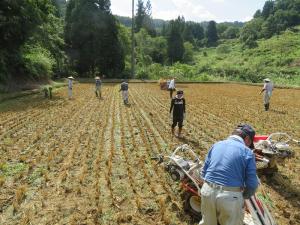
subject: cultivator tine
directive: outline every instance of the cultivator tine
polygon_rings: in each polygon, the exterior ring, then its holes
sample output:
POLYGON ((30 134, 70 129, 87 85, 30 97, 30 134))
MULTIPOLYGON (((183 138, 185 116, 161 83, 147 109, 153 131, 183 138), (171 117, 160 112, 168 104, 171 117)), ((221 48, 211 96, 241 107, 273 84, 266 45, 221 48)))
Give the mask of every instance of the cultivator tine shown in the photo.
POLYGON ((158 155, 160 156, 152 157, 151 156, 151 160, 156 160, 157 162, 157 164, 161 164, 164 160, 164 159, 163 155, 158 155))

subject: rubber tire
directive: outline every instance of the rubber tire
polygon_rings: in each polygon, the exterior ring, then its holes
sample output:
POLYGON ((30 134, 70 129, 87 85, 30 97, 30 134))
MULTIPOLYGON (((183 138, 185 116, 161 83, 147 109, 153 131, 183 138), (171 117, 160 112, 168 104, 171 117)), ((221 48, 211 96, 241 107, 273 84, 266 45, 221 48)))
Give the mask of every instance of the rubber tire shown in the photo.
POLYGON ((193 219, 199 221, 202 219, 202 215, 201 212, 199 212, 193 209, 190 203, 190 202, 193 198, 197 198, 202 199, 198 196, 195 196, 195 195, 189 192, 187 192, 185 193, 184 202, 184 208, 185 212, 192 216, 193 219))

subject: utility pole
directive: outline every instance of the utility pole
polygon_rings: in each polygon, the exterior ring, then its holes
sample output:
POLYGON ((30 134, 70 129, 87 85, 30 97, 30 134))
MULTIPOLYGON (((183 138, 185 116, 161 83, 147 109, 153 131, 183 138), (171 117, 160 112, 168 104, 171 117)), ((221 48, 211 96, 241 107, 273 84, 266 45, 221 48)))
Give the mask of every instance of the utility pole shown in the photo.
POLYGON ((131 75, 134 80, 135 76, 135 54, 134 52, 135 48, 134 44, 135 46, 134 35, 134 22, 135 24, 134 19, 134 0, 132 0, 132 24, 131 39, 132 43, 131 50, 131 75))

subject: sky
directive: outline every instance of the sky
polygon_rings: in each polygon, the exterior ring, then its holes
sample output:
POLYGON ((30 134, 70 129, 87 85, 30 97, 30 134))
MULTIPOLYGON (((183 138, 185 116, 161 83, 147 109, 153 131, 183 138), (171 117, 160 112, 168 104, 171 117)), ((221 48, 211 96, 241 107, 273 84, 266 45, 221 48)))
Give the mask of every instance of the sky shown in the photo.
MULTIPOLYGON (((217 22, 230 22, 239 21, 243 22, 251 20, 254 14, 258 9, 262 9, 263 5, 266 0, 150 0, 152 7, 152 17, 156 19, 160 19, 169 20, 177 18, 179 15, 184 17, 186 21, 193 21, 197 22, 213 20, 217 22)), ((111 0, 111 9, 113 14, 123 16, 131 16, 131 10, 132 0, 111 0)), ((137 4, 137 0, 135 0, 135 8, 137 4)), ((144 0, 145 5, 147 0, 144 0)))

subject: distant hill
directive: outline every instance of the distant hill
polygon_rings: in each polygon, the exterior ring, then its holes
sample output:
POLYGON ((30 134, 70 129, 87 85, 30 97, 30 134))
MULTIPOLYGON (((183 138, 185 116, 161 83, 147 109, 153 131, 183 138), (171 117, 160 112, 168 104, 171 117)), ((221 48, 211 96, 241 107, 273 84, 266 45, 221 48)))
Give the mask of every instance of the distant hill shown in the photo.
MULTIPOLYGON (((119 22, 125 26, 130 28, 132 23, 132 19, 129 17, 115 15, 115 17, 119 22)), ((164 27, 163 26, 168 24, 169 22, 168 20, 158 19, 153 19, 154 26, 156 30, 160 30, 164 27)), ((239 28, 243 27, 245 23, 237 21, 233 21, 235 22, 227 22, 217 23, 221 25, 232 26, 239 27, 239 28)), ((208 23, 208 21, 204 21, 199 23, 205 28, 207 27, 208 23)), ((189 21, 192 22, 194 21, 189 21)), ((188 20, 187 22, 189 22, 188 20)))
MULTIPOLYGON (((115 15, 115 17, 119 22, 125 26, 130 28, 132 25, 132 19, 129 17, 115 15)), ((161 19, 153 19, 153 24, 154 22, 155 29, 160 29, 164 26, 163 25, 168 23, 169 22, 161 19)))

